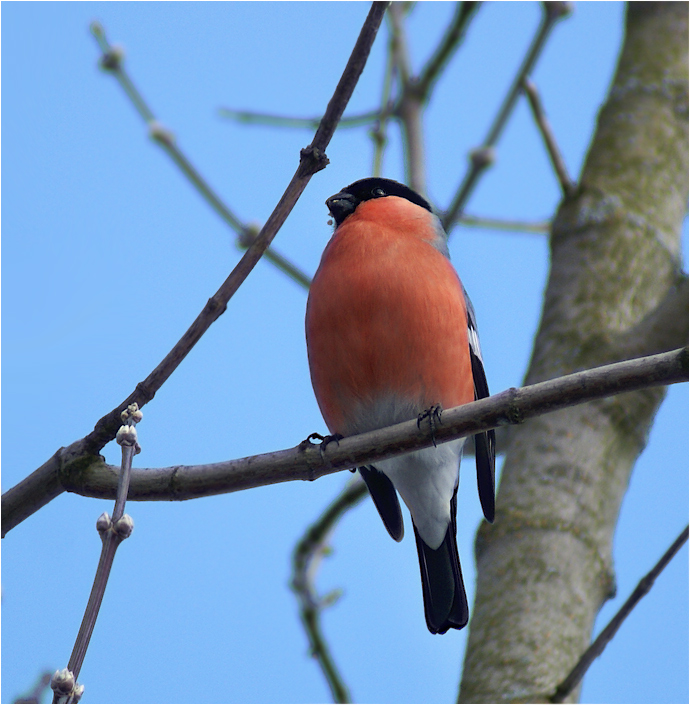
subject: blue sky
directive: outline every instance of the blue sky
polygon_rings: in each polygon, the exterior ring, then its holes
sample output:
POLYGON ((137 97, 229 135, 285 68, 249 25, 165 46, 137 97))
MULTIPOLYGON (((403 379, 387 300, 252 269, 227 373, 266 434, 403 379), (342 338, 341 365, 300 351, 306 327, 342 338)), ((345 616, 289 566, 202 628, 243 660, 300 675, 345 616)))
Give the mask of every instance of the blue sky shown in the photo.
MULTIPOLYGON (((87 25, 100 19, 111 42, 124 45, 128 71, 161 122, 174 131, 182 149, 242 221, 264 222, 296 169, 299 150, 312 140, 311 132, 236 125, 218 118, 219 106, 305 116, 322 114, 369 8, 366 3, 83 3, 2 3, 2 322, 3 490, 17 483, 60 448, 89 433, 97 419, 124 399, 176 342, 240 257, 234 235, 204 203, 158 147, 113 78, 97 69, 98 49, 87 25)), ((291 483, 184 503, 130 503, 135 533, 120 549, 80 681, 86 685, 85 702, 328 702, 330 693, 308 652, 289 582, 291 553, 300 536, 350 477, 341 473, 310 483, 291 483)), ((294 446, 313 431, 325 431, 310 385, 303 331, 305 291, 262 261, 219 319, 144 411, 137 465, 151 467, 219 461, 294 446)), ((333 537, 334 554, 324 562, 317 583, 322 592, 342 587, 344 597, 324 615, 325 632, 355 700, 372 702, 441 702, 455 699, 466 631, 433 637, 425 628, 414 541, 393 543, 368 500, 346 516, 333 537)), ((2 541, 2 702, 10 701, 31 684, 41 669, 66 666, 100 553, 95 521, 113 503, 64 494, 13 531, 2 541)), ((430 198, 446 206, 466 169, 468 151, 480 143, 540 19, 537 3, 489 3, 482 7, 425 115, 430 198)), ((451 236, 451 255, 477 310, 489 383, 494 392, 520 385, 531 351, 549 259, 544 237, 460 227, 451 236)), ((581 698, 587 702, 688 702, 688 552, 685 546, 588 674, 581 698)), ((626 495, 613 548, 619 595, 604 607, 594 630, 598 632, 687 522, 687 388, 670 389, 626 495)), ((622 33, 622 3, 577 3, 574 14, 557 27, 534 75, 571 174, 578 174, 614 68, 622 33)), ((525 102, 521 100, 498 146, 498 162, 482 179, 467 208, 471 214, 525 220, 549 218, 560 195, 525 102)), ((328 150, 331 166, 315 176, 275 241, 276 248, 311 275, 330 234, 324 199, 371 170, 372 146, 364 130, 337 133, 328 150)), ((428 58, 454 8, 449 2, 418 5, 410 23, 410 48, 416 69, 428 58)), ((459 500, 459 545, 471 601, 474 589, 473 538, 481 516, 472 474, 465 464, 459 500)), ((347 112, 367 111, 378 103, 385 54, 383 30, 347 112)), ((394 127, 383 174, 402 180, 402 161, 394 127)), ((103 451, 109 462, 118 462, 119 452, 112 444, 103 451)))

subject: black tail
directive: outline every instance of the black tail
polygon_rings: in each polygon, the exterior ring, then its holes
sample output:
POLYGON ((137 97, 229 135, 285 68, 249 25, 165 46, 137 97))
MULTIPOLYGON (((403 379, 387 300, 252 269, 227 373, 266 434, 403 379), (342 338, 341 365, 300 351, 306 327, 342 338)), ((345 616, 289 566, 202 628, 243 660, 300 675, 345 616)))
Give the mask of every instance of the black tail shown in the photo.
POLYGON ((431 549, 420 537, 415 526, 415 535, 419 558, 426 620, 429 631, 434 634, 439 633, 443 634, 450 628, 462 629, 467 624, 469 617, 469 610, 461 571, 456 539, 456 516, 457 490, 451 501, 451 519, 443 542, 438 549, 431 549))

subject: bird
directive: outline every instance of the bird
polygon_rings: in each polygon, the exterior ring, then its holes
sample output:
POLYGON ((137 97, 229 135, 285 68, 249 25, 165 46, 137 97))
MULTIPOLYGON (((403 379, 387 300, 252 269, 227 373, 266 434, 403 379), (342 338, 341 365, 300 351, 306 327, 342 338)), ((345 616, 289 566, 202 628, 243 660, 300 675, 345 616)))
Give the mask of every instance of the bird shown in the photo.
MULTIPOLYGON (((338 439, 415 419, 437 423, 441 410, 489 396, 473 306, 449 258, 446 233, 428 201, 406 185, 390 179, 371 177, 355 181, 325 201, 335 226, 310 287, 305 320, 308 361, 314 394, 331 436, 338 439)), ((432 635, 465 627, 470 616, 457 547, 457 497, 460 463, 465 437, 358 468, 388 533, 396 541, 403 540, 404 526, 398 493, 410 511, 419 559, 426 624, 432 635)), ((495 436, 493 430, 474 435, 479 498, 485 518, 492 523, 495 511, 495 436)))

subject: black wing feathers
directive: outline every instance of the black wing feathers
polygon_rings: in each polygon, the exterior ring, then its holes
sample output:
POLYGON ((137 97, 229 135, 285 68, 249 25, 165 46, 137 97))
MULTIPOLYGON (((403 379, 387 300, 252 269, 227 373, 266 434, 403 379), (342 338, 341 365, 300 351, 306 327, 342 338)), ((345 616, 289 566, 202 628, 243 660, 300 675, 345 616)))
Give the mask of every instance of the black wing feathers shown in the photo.
POLYGON ((390 479, 384 474, 372 466, 367 467, 360 467, 359 471, 366 484, 373 501, 388 532, 393 539, 399 542, 403 539, 404 528, 402 515, 397 493, 390 479))
MULTIPOLYGON (((493 429, 487 432, 476 434, 474 438, 478 488, 481 506, 485 517, 489 522, 493 522, 495 514, 495 432, 493 429)), ((473 307, 466 291, 464 291, 466 303, 468 320, 468 334, 471 364, 475 391, 475 400, 484 398, 490 395, 482 360, 478 337, 476 319, 473 307)))

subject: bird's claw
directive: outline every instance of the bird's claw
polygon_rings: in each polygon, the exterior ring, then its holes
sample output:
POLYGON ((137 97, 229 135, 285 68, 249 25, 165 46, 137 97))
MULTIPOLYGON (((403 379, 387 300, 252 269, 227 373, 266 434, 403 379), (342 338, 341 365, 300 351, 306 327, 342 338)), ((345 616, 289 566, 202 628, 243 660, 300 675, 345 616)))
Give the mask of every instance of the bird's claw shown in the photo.
POLYGON ((344 437, 340 434, 336 434, 324 436, 317 432, 313 432, 304 440, 298 446, 301 451, 316 444, 312 442, 312 438, 320 441, 319 448, 322 459, 325 461, 324 452, 325 447, 330 443, 334 441, 337 443, 344 437))
POLYGON ((442 425, 442 420, 441 416, 442 412, 442 406, 439 404, 435 404, 430 407, 418 415, 417 420, 417 426, 421 431, 421 424, 424 420, 428 420, 431 436, 434 447, 437 447, 435 432, 438 425, 442 425))

